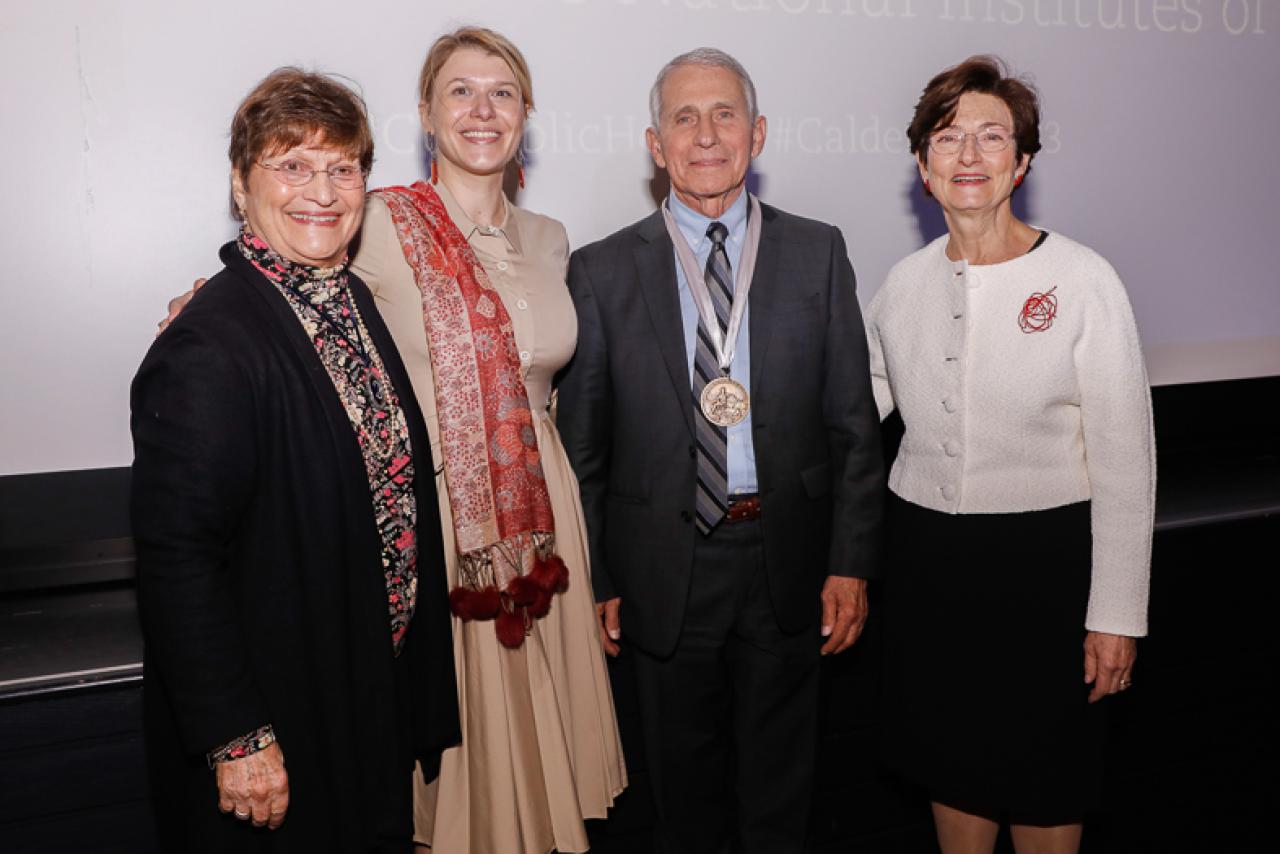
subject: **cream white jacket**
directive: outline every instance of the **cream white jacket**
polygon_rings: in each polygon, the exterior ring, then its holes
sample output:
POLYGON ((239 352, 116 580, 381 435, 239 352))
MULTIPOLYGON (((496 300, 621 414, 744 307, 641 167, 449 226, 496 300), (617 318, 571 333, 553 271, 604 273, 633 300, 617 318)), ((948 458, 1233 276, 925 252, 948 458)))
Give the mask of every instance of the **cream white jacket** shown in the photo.
MULTIPOLYGON (((888 483, 898 496, 917 505, 947 513, 1003 513, 1042 510, 1088 499, 1092 502, 1092 581, 1086 629, 1131 636, 1145 636, 1155 492, 1155 452, 1149 388, 1135 322, 1125 290, 1113 268, 1099 254, 1061 235, 1051 234, 1035 251, 1001 264, 974 266, 945 257, 946 234, 897 264, 867 310, 867 320, 873 387, 882 419, 897 407, 907 428, 888 483)), ((1053 531, 1045 531, 1043 540, 1027 544, 1027 569, 1034 572, 1037 550, 1053 548, 1053 531)))

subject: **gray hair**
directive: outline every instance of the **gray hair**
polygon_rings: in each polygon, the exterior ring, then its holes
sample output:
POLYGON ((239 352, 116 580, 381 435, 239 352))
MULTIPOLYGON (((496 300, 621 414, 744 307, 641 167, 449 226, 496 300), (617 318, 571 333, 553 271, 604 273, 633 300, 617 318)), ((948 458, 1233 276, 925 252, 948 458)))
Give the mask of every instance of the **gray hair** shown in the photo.
POLYGON ((659 126, 662 106, 661 96, 664 83, 672 71, 679 67, 692 65, 723 68, 732 72, 739 78, 751 121, 754 122, 758 114, 756 92, 754 85, 745 68, 734 58, 722 50, 709 47, 701 47, 678 56, 666 64, 658 74, 650 93, 649 103, 652 127, 656 130, 659 126))

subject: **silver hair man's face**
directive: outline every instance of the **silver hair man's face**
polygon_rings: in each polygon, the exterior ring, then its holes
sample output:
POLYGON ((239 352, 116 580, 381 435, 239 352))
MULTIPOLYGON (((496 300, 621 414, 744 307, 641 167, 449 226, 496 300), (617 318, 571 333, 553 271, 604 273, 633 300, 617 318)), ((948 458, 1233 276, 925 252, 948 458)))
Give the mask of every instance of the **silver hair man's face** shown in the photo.
POLYGON ((662 82, 660 96, 662 111, 657 125, 648 132, 647 139, 651 153, 659 167, 665 168, 677 197, 696 209, 716 214, 734 200, 741 191, 751 161, 763 147, 766 127, 763 117, 753 116, 738 75, 729 68, 715 65, 681 64, 670 69, 662 82))

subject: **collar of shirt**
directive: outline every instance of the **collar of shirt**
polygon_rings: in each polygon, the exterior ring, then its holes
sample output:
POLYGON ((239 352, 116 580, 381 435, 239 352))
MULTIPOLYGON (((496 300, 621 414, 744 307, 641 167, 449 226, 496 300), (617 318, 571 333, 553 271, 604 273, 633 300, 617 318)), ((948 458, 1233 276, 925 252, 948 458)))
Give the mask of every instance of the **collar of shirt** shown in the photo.
POLYGON ((503 195, 503 201, 505 213, 503 224, 493 226, 481 226, 475 223, 452 195, 442 181, 433 185, 444 204, 448 214, 469 244, 476 248, 480 248, 481 244, 493 240, 500 241, 505 251, 517 255, 522 254, 517 219, 510 201, 503 195))
POLYGON ((712 243, 706 233, 712 221, 720 221, 727 229, 726 250, 731 268, 736 271, 746 233, 748 206, 748 195, 744 188, 738 197, 722 215, 714 220, 695 211, 683 203, 672 192, 668 197, 668 205, 676 224, 700 262, 705 265, 712 243))

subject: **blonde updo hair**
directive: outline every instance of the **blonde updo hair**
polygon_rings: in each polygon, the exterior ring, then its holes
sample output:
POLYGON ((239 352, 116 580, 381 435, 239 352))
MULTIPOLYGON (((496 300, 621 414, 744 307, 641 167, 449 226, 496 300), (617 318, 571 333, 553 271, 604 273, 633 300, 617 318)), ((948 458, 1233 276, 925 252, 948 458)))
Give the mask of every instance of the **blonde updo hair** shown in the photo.
POLYGON ((441 68, 458 49, 473 48, 502 59, 511 68, 527 111, 533 110, 534 104, 531 77, 527 63, 519 49, 506 37, 490 29, 469 26, 460 28, 437 39, 429 49, 420 74, 418 88, 420 102, 425 105, 430 103, 436 80, 441 68))

